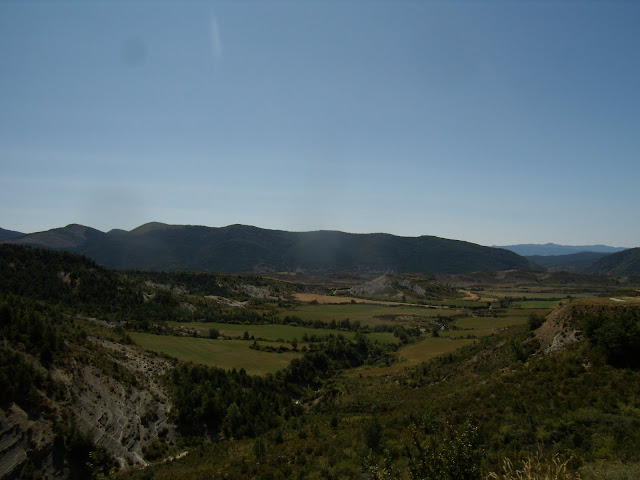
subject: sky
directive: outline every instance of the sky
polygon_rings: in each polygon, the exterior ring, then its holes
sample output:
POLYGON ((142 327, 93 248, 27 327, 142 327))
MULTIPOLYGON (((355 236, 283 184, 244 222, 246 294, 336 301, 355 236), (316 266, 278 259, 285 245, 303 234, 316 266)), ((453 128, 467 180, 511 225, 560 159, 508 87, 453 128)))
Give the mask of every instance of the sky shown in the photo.
POLYGON ((382 1, 317 1, 305 2, 0 2, 0 227, 28 233, 78 223, 106 231, 116 227, 128 230, 151 221, 219 227, 237 223, 290 231, 335 230, 357 233, 383 232, 406 236, 432 235, 490 245, 528 243, 640 245, 640 2, 382 1))

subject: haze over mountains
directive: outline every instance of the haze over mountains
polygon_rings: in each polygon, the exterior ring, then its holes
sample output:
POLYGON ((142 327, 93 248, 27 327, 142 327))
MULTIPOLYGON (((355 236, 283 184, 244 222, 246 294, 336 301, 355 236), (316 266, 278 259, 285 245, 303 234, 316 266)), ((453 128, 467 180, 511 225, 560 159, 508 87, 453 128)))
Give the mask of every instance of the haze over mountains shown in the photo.
POLYGON ((583 273, 603 273, 615 275, 635 275, 640 274, 640 249, 636 248, 613 247, 604 245, 594 245, 572 246, 549 243, 545 244, 523 244, 498 247, 510 250, 524 256, 535 264, 550 270, 583 273))
POLYGON ((462 273, 480 270, 532 269, 528 260, 510 251, 477 245, 472 243, 429 236, 413 237, 401 237, 388 234, 353 234, 335 231, 291 232, 263 229, 251 226, 235 225, 220 228, 149 223, 130 231, 115 230, 105 233, 92 228, 74 224, 61 228, 30 234, 10 241, 18 244, 73 251, 87 255, 106 267, 118 269, 160 270, 172 271, 181 270, 227 272, 265 272, 300 271, 310 273, 322 273, 340 271, 355 271, 364 273, 407 272, 462 273))
POLYGON ((522 244, 502 246, 493 246, 509 250, 523 256, 531 256, 535 255, 544 256, 548 256, 555 255, 555 256, 572 254, 584 252, 595 252, 607 254, 614 253, 627 249, 623 247, 615 247, 604 245, 584 245, 580 246, 562 245, 551 243, 545 244, 522 244))
POLYGON ((367 234, 354 234, 335 231, 291 232, 240 225, 221 227, 174 225, 152 222, 128 231, 117 229, 105 232, 78 224, 30 234, 0 229, 0 241, 32 246, 83 253, 108 268, 121 269, 177 271, 184 270, 235 273, 240 272, 298 272, 309 273, 348 272, 373 273, 466 273, 476 271, 489 271, 545 269, 585 273, 610 273, 620 275, 640 274, 640 268, 633 249, 628 250, 602 245, 580 246, 522 244, 505 247, 487 247, 463 241, 446 239, 432 236, 404 237, 381 233, 367 234), (611 258, 609 252, 626 253, 611 258))

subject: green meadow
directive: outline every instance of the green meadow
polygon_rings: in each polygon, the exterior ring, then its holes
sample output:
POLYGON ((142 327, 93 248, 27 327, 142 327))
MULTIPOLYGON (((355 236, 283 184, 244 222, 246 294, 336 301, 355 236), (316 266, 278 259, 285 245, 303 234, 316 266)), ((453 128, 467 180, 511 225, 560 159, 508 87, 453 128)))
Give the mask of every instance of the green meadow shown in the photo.
POLYGON ((166 354, 184 361, 199 363, 228 370, 234 368, 238 369, 243 368, 250 374, 262 375, 275 372, 288 366, 291 360, 300 357, 301 353, 293 352, 276 353, 254 350, 249 348, 252 342, 237 340, 216 340, 205 338, 159 335, 147 333, 131 332, 131 338, 145 349, 166 354))

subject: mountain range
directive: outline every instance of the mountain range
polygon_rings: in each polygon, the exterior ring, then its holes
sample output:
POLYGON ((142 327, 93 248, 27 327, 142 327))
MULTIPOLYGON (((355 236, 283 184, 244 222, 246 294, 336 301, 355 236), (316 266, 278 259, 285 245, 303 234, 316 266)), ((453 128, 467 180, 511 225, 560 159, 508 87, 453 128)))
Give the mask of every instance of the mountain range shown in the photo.
POLYGON ((177 271, 182 270, 231 273, 252 272, 258 273, 293 272, 318 274, 335 272, 380 273, 467 273, 477 271, 529 270, 551 270, 581 273, 606 273, 618 275, 640 275, 639 249, 625 249, 603 245, 571 246, 548 243, 544 245, 526 244, 497 247, 487 247, 468 242, 431 236, 405 237, 382 233, 356 234, 334 231, 291 232, 240 225, 217 227, 178 225, 151 222, 129 231, 116 229, 106 232, 78 224, 30 234, 0 229, 0 241, 85 254, 107 268, 127 270, 177 271))
POLYGON ((545 244, 522 244, 502 246, 493 246, 509 250, 523 256, 555 256, 566 255, 584 252, 594 252, 608 254, 625 250, 625 247, 615 247, 604 245, 585 245, 579 246, 565 245, 561 245, 553 243, 545 244))
POLYGON ((322 273, 344 271, 367 273, 405 272, 462 273, 483 270, 491 271, 534 268, 530 261, 508 250, 482 246, 467 242, 430 236, 404 237, 381 233, 355 234, 334 231, 290 232, 238 225, 217 228, 200 226, 170 225, 152 222, 129 231, 113 230, 106 233, 92 228, 76 224, 10 239, 11 243, 77 252, 88 256, 103 266, 116 269, 158 270, 171 271, 185 270, 217 272, 291 272, 322 273))

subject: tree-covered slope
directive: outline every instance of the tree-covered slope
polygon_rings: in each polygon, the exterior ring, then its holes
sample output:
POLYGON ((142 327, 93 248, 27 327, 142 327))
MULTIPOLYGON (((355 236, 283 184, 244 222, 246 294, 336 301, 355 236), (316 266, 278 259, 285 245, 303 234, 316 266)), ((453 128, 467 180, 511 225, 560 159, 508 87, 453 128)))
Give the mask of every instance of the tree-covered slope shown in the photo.
POLYGON ((404 272, 460 273, 484 270, 494 271, 531 268, 531 262, 508 250, 481 246, 472 243, 430 236, 402 237, 386 234, 353 234, 333 231, 289 232, 238 225, 218 228, 150 223, 128 232, 119 230, 106 233, 77 225, 26 236, 14 242, 20 244, 75 251, 89 256, 101 265, 118 269, 163 270, 169 271, 184 270, 227 272, 299 271, 317 273, 340 271, 354 271, 370 273, 404 272))
POLYGON ((582 270, 608 254, 599 252, 590 252, 586 251, 584 252, 562 255, 531 255, 525 257, 535 263, 547 269, 557 271, 578 272, 582 270))
POLYGON ((615 275, 640 275, 640 248, 633 248, 624 251, 605 256, 591 265, 586 270, 591 273, 603 273, 615 275))

